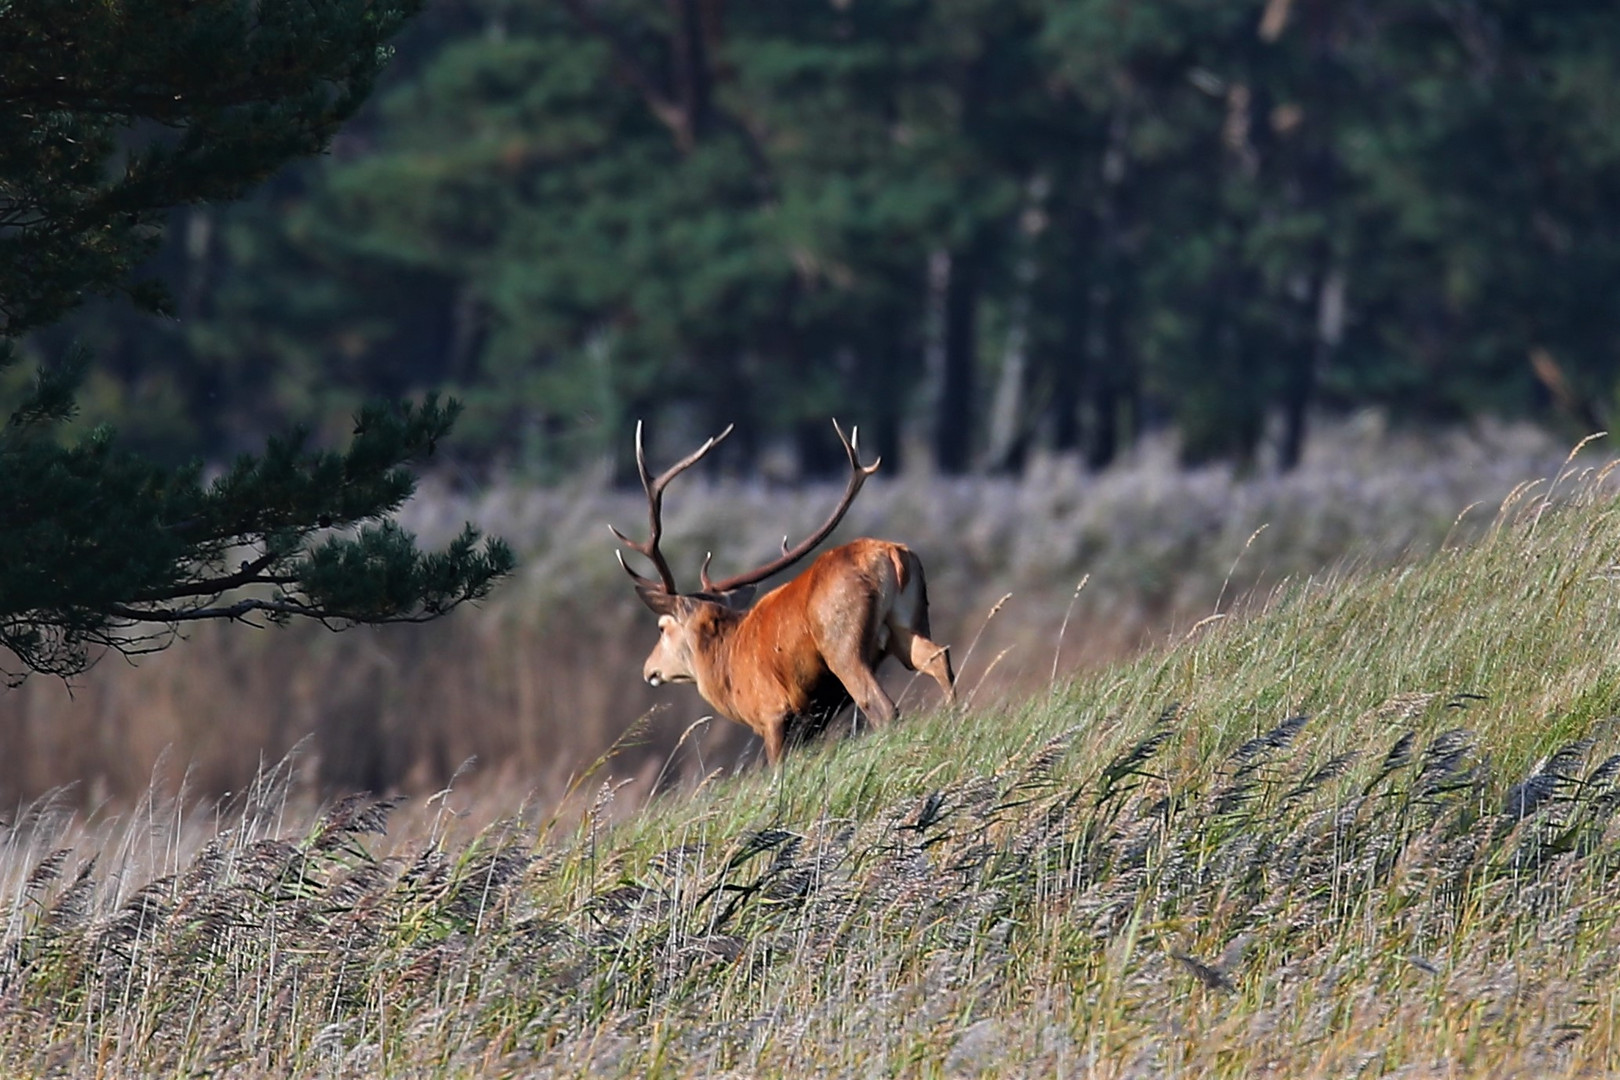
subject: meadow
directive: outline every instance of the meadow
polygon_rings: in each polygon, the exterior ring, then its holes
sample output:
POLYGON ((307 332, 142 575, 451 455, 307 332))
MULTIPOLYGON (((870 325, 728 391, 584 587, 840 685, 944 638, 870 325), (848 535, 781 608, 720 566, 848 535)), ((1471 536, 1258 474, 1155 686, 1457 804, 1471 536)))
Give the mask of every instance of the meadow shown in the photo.
MULTIPOLYGON (((295 783, 308 800, 367 790, 428 795, 450 783, 489 792, 494 802, 556 801, 586 766, 617 744, 609 771, 638 789, 751 765, 758 743, 735 725, 714 719, 689 688, 646 688, 638 674, 657 631, 615 561, 607 522, 634 529, 645 523, 645 500, 589 474, 562 488, 543 488, 507 480, 471 489, 431 476, 404 518, 428 543, 443 543, 469 519, 513 542, 522 556, 519 575, 482 607, 427 626, 352 630, 336 636, 318 628, 199 627, 175 647, 132 666, 113 656, 70 686, 39 678, 0 696, 6 753, 0 755, 0 808, 56 791, 82 809, 127 808, 150 791, 213 798, 244 789, 262 765, 301 747, 295 783), (624 733, 650 713, 633 741, 624 733)), ((1426 433, 1392 430, 1369 414, 1323 428, 1300 469, 1284 474, 1219 466, 1182 470, 1168 442, 1149 439, 1119 466, 1094 475, 1063 459, 1038 460, 1022 477, 952 479, 880 472, 862 493, 838 536, 873 535, 905 541, 927 567, 935 639, 948 643, 975 708, 1022 699, 1059 681, 1127 658, 1282 582, 1348 565, 1384 567, 1479 533, 1516 484, 1557 470, 1570 447, 1530 428, 1491 425, 1426 433)), ((665 549, 680 579, 691 583, 706 550, 723 573, 771 558, 784 534, 805 535, 837 500, 838 484, 802 488, 687 476, 667 500, 665 549)), ((911 687, 892 663, 890 688, 906 709, 930 708, 938 699, 931 687, 911 687)))
POLYGON ((212 807, 155 795, 131 812, 85 818, 63 797, 26 805, 0 832, 0 1067, 4 1075, 811 1077, 815 1076, 1597 1076, 1620 1068, 1620 911, 1613 902, 1620 808, 1620 506, 1609 471, 1573 465, 1514 489, 1478 525, 1423 556, 1292 575, 1121 660, 953 711, 918 712, 885 732, 808 748, 777 773, 688 774, 650 802, 602 761, 573 780, 579 814, 546 800, 499 808, 453 784, 423 798, 357 795, 309 807, 290 760, 212 807))

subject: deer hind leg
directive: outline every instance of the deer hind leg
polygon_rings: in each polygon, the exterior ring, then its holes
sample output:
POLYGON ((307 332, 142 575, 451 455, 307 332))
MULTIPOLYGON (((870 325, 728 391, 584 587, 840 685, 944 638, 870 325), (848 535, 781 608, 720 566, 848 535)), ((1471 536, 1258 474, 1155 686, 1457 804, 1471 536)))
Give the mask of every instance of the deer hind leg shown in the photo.
POLYGON ((902 585, 886 621, 889 639, 887 648, 908 670, 925 672, 938 683, 948 704, 956 704, 955 677, 947 647, 939 645, 929 639, 930 630, 925 579, 920 561, 908 552, 901 579, 902 585))
POLYGON ((899 711, 876 677, 876 669, 890 649, 891 641, 889 612, 892 606, 885 595, 897 582, 883 583, 881 579, 867 584, 879 586, 875 591, 867 588, 852 588, 843 592, 842 603, 828 605, 816 613, 816 634, 827 669, 839 681, 870 724, 876 728, 886 726, 896 718, 899 711))
POLYGON ((838 679, 860 710, 874 727, 882 727, 894 720, 897 714, 897 708, 876 677, 875 662, 881 660, 883 653, 880 649, 875 650, 864 642, 845 639, 824 657, 829 670, 838 679), (876 650, 876 658, 869 656, 876 650))
POLYGON ((937 644, 923 634, 897 622, 891 624, 889 650, 909 671, 926 673, 938 683, 948 704, 955 705, 954 675, 948 648, 937 644))

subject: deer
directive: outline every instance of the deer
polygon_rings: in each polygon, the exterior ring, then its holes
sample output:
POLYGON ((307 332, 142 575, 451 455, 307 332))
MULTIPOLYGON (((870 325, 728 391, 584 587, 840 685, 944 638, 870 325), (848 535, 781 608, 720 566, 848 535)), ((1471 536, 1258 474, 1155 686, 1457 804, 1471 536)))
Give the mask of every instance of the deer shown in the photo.
POLYGON ((698 463, 733 431, 733 424, 655 478, 648 467, 640 422, 635 433, 636 464, 649 506, 649 539, 637 542, 612 525, 608 526, 624 546, 615 552, 641 599, 658 617, 659 638, 643 667, 643 677, 650 686, 689 683, 720 715, 749 728, 763 740, 768 765, 778 767, 790 739, 799 743, 852 700, 875 729, 891 724, 899 711, 877 678, 876 668, 890 655, 910 671, 926 673, 938 683, 948 705, 956 704, 955 680, 948 649, 931 641, 925 578, 921 559, 903 544, 869 537, 854 540, 821 553, 799 574, 750 603, 759 583, 799 563, 834 531, 881 460, 861 465, 858 426, 846 437, 835 419, 832 423, 849 461, 849 479, 837 506, 822 525, 791 549, 784 536, 781 555, 765 564, 718 581, 710 578, 711 551, 702 562, 699 591, 682 593, 661 550, 663 496, 669 482, 698 463), (639 574, 624 557, 626 548, 650 561, 658 577, 639 574))

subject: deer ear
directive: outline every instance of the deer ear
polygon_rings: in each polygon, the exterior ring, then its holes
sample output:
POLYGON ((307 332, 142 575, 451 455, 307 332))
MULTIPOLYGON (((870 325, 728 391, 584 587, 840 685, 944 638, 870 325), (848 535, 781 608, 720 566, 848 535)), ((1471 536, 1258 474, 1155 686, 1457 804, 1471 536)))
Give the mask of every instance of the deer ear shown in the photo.
POLYGON ((711 594, 705 594, 705 598, 735 611, 746 609, 751 603, 757 591, 757 585, 744 585, 723 593, 711 594))
POLYGON ((661 616, 672 616, 676 614, 682 597, 657 588, 641 585, 636 585, 636 592, 649 609, 661 616))

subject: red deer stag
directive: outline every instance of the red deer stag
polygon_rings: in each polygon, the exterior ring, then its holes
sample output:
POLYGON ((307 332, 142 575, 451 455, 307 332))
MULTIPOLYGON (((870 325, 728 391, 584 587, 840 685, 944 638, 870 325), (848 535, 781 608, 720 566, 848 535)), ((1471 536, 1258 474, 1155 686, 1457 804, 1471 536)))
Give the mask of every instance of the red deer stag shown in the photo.
POLYGON ((833 421, 852 470, 841 500, 822 526, 791 550, 784 538, 781 556, 751 571, 717 581, 710 579, 708 557, 701 566, 701 592, 681 594, 660 548, 662 495, 670 481, 700 460, 733 430, 730 426, 655 479, 648 470, 639 422, 636 431, 636 460, 650 508, 650 537, 640 544, 612 528, 623 544, 649 559, 659 576, 656 580, 639 574, 617 553, 643 601, 659 616, 660 639, 643 667, 647 683, 690 682, 717 712, 754 730, 764 741, 768 763, 777 765, 790 736, 797 739, 851 698, 874 725, 885 725, 896 717, 896 706, 879 683, 874 669, 890 654, 910 670, 926 672, 938 682, 948 702, 955 703, 954 678, 947 650, 930 641, 925 579, 921 559, 901 544, 870 538, 858 539, 821 554, 799 575, 746 607, 756 584, 800 561, 833 531, 881 460, 861 466, 856 428, 848 439, 833 421))

